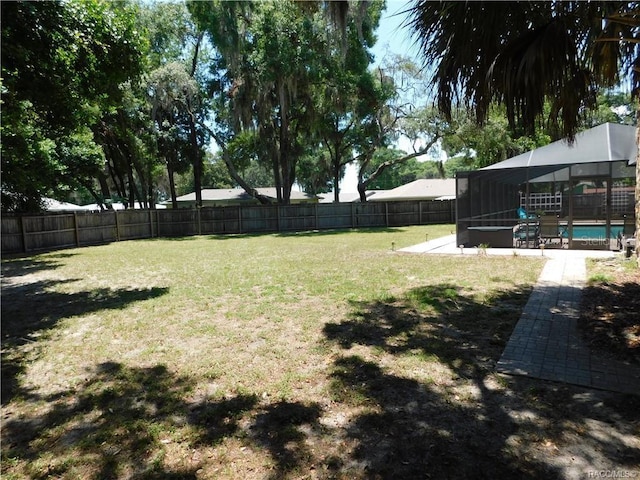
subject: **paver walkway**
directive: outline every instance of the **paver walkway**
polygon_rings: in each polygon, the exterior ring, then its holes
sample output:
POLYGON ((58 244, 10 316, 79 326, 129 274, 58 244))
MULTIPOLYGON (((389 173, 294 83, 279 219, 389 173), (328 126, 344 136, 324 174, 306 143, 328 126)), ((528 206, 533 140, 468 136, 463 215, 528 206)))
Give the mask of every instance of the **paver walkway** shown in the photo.
POLYGON ((586 278, 586 268, 584 258, 552 258, 547 262, 495 369, 502 373, 520 375, 619 392, 640 394, 640 367, 596 354, 583 341, 578 330, 579 310, 581 297, 586 278))
MULTIPOLYGON (((613 256, 612 252, 590 251, 548 250, 542 252, 533 250, 515 250, 520 255, 544 255, 548 260, 496 367, 500 373, 526 376, 618 392, 640 394, 640 367, 604 357, 593 352, 582 339, 578 329, 579 310, 582 292, 586 281, 586 270, 585 257, 613 256)), ((476 249, 461 249, 455 246, 455 238, 446 237, 400 250, 406 252, 421 253, 473 254, 476 249)), ((513 255, 514 249, 487 249, 487 255, 513 255)))

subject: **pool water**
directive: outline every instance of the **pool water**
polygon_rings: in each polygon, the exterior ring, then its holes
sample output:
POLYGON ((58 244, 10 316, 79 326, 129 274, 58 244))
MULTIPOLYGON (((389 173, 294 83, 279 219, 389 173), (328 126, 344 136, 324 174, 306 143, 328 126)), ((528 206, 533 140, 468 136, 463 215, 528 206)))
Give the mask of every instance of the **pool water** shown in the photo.
MULTIPOLYGON (((606 238, 606 225, 573 225, 573 238, 576 239, 584 238, 593 239, 601 239, 606 238)), ((617 238, 618 233, 623 232, 623 225, 612 225, 610 231, 610 238, 617 238)), ((568 231, 564 231, 563 238, 568 238, 568 231)))

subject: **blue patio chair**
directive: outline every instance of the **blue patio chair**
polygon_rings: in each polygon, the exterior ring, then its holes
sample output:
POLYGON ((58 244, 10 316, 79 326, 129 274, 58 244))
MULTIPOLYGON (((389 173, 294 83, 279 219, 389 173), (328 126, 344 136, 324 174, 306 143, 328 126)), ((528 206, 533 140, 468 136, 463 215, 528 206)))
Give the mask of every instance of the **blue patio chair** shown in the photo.
POLYGON ((522 207, 521 207, 517 209, 517 211, 519 219, 524 220, 535 219, 538 217, 534 214, 528 214, 524 208, 522 207))

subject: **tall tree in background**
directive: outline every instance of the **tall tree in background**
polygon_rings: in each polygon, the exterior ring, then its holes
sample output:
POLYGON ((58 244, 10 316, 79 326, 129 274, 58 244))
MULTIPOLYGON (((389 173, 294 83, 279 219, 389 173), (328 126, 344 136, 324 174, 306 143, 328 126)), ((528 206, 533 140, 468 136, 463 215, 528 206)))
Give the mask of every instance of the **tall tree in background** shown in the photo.
MULTIPOLYGON (((215 119, 211 133, 220 147, 233 178, 250 194, 258 196, 257 191, 242 179, 229 153, 238 138, 254 131, 259 163, 271 166, 279 203, 288 203, 301 159, 305 161, 304 171, 317 176, 323 168, 310 168, 308 160, 315 150, 329 155, 335 184, 339 182, 340 173, 346 163, 353 162, 354 137, 368 134, 363 127, 372 111, 373 99, 378 93, 367 67, 372 60, 367 50, 374 42, 373 34, 380 16, 382 2, 302 2, 288 0, 256 2, 189 2, 189 8, 198 24, 206 31, 217 55, 212 63, 215 73, 211 91, 215 100, 215 119)), ((316 178, 309 183, 319 188, 323 180, 316 178)))
POLYGON ((207 114, 209 106, 205 100, 204 89, 209 76, 209 50, 204 41, 204 32, 193 22, 186 6, 182 3, 163 3, 147 4, 143 10, 144 17, 142 22, 148 32, 150 47, 146 56, 152 71, 146 75, 148 99, 150 103, 150 112, 155 128, 160 155, 164 156, 172 201, 175 205, 176 194, 173 174, 183 172, 187 165, 191 166, 197 205, 202 205, 202 184, 204 149, 207 138, 206 130, 200 126, 207 114))
POLYGON ((76 185, 100 174, 102 160, 95 148, 95 140, 86 128, 97 124, 103 113, 122 102, 121 84, 138 76, 142 68, 141 39, 135 32, 136 7, 126 2, 113 3, 96 0, 74 0, 67 2, 2 2, 2 100, 3 104, 2 139, 2 210, 38 210, 42 196, 58 191, 60 187, 76 185), (66 156, 71 152, 93 152, 86 155, 71 155, 75 159, 68 164, 66 156))
MULTIPOLYGON (((456 102, 465 103, 475 109, 477 122, 484 123, 493 101, 504 105, 511 128, 533 133, 543 122, 558 137, 573 139, 589 109, 594 106, 597 89, 619 84, 622 74, 629 74, 633 96, 640 94, 640 64, 638 38, 640 23, 640 5, 636 2, 502 2, 498 5, 490 2, 436 2, 419 0, 411 7, 409 26, 414 32, 425 62, 433 71, 432 81, 437 90, 437 100, 440 110, 449 117, 456 102), (546 111, 545 102, 551 107, 546 111)), ((636 200, 636 245, 640 247, 640 163, 637 163, 636 200)))
POLYGON ((370 120, 364 140, 357 148, 358 174, 358 191, 362 202, 367 201, 366 191, 385 170, 398 164, 429 153, 450 128, 450 122, 434 108, 425 107, 425 77, 420 68, 408 58, 401 56, 392 56, 385 64, 376 70, 376 79, 385 95, 385 101, 378 103, 374 114, 370 116, 370 120), (411 146, 411 151, 396 157, 385 156, 385 160, 372 169, 372 161, 378 149, 386 149, 400 138, 404 138, 411 146))
MULTIPOLYGON (((217 102, 215 139, 224 152, 235 136, 245 131, 256 131, 259 145, 260 160, 272 166, 278 202, 288 203, 295 178, 296 163, 304 151, 304 139, 309 136, 313 109, 311 103, 311 86, 317 79, 318 47, 322 31, 311 17, 304 15, 299 4, 290 1, 266 2, 193 2, 188 5, 198 24, 206 31, 217 52, 216 67, 221 74, 212 85, 217 102)), ((255 195, 257 191, 247 186, 249 191, 255 195)))
POLYGON ((339 27, 329 24, 325 38, 326 45, 321 64, 321 81, 314 87, 315 131, 322 144, 322 149, 319 155, 322 159, 328 156, 334 194, 334 201, 339 202, 339 184, 346 165, 356 161, 355 150, 367 142, 369 136, 376 133, 372 127, 376 116, 394 93, 382 83, 377 81, 375 74, 368 69, 373 59, 369 50, 375 43, 375 31, 378 25, 383 5, 380 1, 371 2, 355 16, 349 14, 345 19, 344 36, 340 34, 339 27))
POLYGON ((188 166, 188 156, 183 154, 189 150, 190 143, 190 124, 187 120, 189 114, 188 110, 189 106, 188 97, 197 96, 198 86, 180 62, 171 62, 151 72, 147 79, 147 89, 149 101, 151 105, 151 118, 155 125, 157 146, 159 155, 164 156, 173 207, 177 209, 175 182, 174 174, 184 172, 188 166))

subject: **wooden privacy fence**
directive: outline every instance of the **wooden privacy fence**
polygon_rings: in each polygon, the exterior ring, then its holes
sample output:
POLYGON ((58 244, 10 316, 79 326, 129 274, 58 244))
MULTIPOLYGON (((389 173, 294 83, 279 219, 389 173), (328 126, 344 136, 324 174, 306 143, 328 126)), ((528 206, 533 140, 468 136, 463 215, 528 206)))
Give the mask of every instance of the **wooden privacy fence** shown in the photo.
POLYGON ((388 227, 455 222, 455 200, 438 201, 416 201, 287 205, 208 207, 197 209, 129 210, 94 212, 51 213, 32 215, 3 215, 1 222, 2 254, 24 253, 62 248, 103 244, 116 241, 160 237, 169 237, 197 235, 281 232, 370 227, 388 227))

